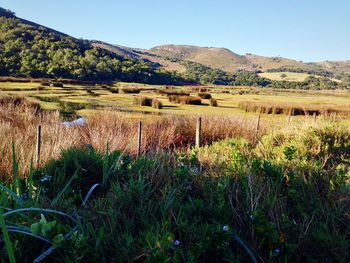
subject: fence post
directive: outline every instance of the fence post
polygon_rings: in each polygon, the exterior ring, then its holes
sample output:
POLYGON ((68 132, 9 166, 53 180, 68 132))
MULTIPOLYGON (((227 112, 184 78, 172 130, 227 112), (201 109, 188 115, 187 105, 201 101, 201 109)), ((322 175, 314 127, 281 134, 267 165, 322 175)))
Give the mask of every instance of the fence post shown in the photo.
POLYGON ((38 166, 40 161, 41 147, 41 125, 38 125, 37 129, 37 133, 36 148, 36 165, 38 166))
POLYGON ((138 133, 137 148, 137 155, 138 159, 141 153, 141 149, 142 137, 141 138, 142 132, 142 123, 140 120, 138 128, 138 133))
POLYGON ((316 124, 316 116, 317 118, 315 111, 313 114, 313 123, 316 124))
POLYGON ((260 112, 257 119, 256 128, 256 132, 259 132, 260 126, 260 122, 261 114, 260 112))
POLYGON ((197 120, 196 129, 195 145, 196 147, 200 147, 201 141, 201 133, 202 119, 200 116, 197 120))

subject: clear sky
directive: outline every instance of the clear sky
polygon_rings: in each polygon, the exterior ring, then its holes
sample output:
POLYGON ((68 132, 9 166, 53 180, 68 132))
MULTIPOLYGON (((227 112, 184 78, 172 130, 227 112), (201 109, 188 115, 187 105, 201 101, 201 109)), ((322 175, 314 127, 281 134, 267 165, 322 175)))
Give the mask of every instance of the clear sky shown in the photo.
POLYGON ((251 53, 268 56, 281 56, 306 61, 339 60, 350 60, 350 0, 215 0, 109 0, 0 0, 0 6, 12 10, 18 16, 63 32, 73 36, 88 39, 94 39, 132 47, 147 48, 164 44, 189 44, 202 46, 225 47, 239 54, 251 53))

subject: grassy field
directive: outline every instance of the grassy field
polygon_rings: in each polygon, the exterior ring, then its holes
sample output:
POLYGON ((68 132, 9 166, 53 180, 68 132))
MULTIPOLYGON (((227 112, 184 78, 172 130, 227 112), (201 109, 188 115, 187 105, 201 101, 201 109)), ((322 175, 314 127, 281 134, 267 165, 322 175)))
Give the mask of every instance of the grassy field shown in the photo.
MULTIPOLYGON (((146 85, 134 83, 119 83, 112 86, 93 86, 73 85, 67 84, 62 87, 57 87, 43 86, 39 83, 22 83, 2 82, 0 85, 0 96, 13 95, 18 95, 26 97, 31 100, 39 103, 43 109, 54 110, 59 110, 68 114, 73 113, 85 116, 97 111, 106 109, 133 112, 152 113, 156 114, 207 115, 212 115, 229 116, 246 114, 237 106, 242 102, 249 102, 269 104, 276 104, 291 103, 301 107, 305 106, 315 108, 331 107, 346 112, 350 110, 350 92, 344 91, 337 91, 329 92, 273 90, 269 89, 242 87, 232 87, 212 86, 206 87, 211 95, 218 103, 218 107, 211 107, 208 99, 202 99, 202 105, 184 105, 171 103, 167 97, 158 93, 157 91, 166 87, 160 86, 146 85), (158 99, 163 105, 163 109, 156 109, 149 107, 142 107, 133 105, 133 100, 135 96, 141 96, 158 99), (140 94, 126 94, 116 93, 118 87, 128 87, 141 89, 140 94)), ((190 91, 192 96, 197 96, 197 92, 192 92, 195 87, 187 86, 189 87, 175 87, 174 90, 179 90, 190 91)), ((265 117, 272 118, 270 115, 265 117)))
POLYGON ((303 73, 284 72, 283 72, 268 72, 264 73, 260 73, 259 76, 267 78, 273 80, 277 80, 294 81, 301 82, 305 80, 307 77, 311 76, 311 74, 303 73))
MULTIPOLYGON (((0 246, 1 261, 31 262, 43 259, 50 262, 289 262, 349 262, 350 230, 350 152, 349 144, 350 140, 349 119, 344 116, 333 119, 321 115, 315 123, 310 116, 296 116, 288 125, 287 116, 267 114, 261 117, 260 128, 257 132, 257 114, 243 111, 234 106, 242 100, 275 102, 296 101, 303 104, 308 101, 343 104, 348 96, 346 92, 294 92, 231 88, 232 94, 222 93, 223 87, 213 87, 210 92, 213 97, 233 108, 173 104, 176 110, 169 108, 167 99, 153 90, 147 92, 165 103, 162 110, 148 109, 152 111, 170 113, 162 115, 142 114, 143 109, 132 105, 134 94, 120 94, 101 87, 67 86, 63 88, 47 87, 43 89, 32 83, 20 84, 2 85, 2 94, 22 95, 35 102, 30 103, 24 99, 0 99, 0 138, 0 164, 0 221, 2 236, 0 246), (86 113, 87 121, 86 125, 66 127, 63 123, 68 113, 86 113), (196 112, 208 108, 202 115, 202 147, 194 147, 196 112), (42 145, 39 163, 34 162, 36 154, 36 130, 39 123, 42 127, 42 145), (138 120, 143 120, 141 155, 137 156, 137 138, 138 120), (48 108, 64 110, 63 116, 59 111, 41 111, 35 101, 48 108), (113 107, 133 112, 117 112, 113 107)), ((141 86, 146 90, 163 87, 141 86)))
POLYGON ((144 119, 141 155, 136 157, 137 122, 132 118, 141 118, 147 115, 102 111, 90 116, 85 126, 66 127, 62 125, 63 119, 56 111, 38 111, 35 104, 8 101, 0 103, 0 137, 7 140, 0 140, 1 174, 0 222, 4 239, 0 248, 2 261, 15 258, 19 263, 43 260, 54 262, 245 262, 349 262, 350 230, 350 176, 349 125, 344 120, 338 123, 322 118, 316 122, 295 122, 276 129, 267 122, 261 123, 260 131, 256 132, 256 114, 232 117, 205 116, 202 123, 203 133, 202 147, 194 149, 195 120, 193 116, 174 115, 170 116, 154 116, 144 119), (43 126, 41 156, 39 164, 32 162, 35 158, 36 126, 43 126))
MULTIPOLYGON (((306 73, 286 72, 266 72, 264 73, 260 73, 259 76, 267 78, 271 80, 275 80, 280 81, 285 80, 283 81, 288 81, 303 82, 307 77, 316 75, 306 73)), ((335 79, 332 78, 331 80, 336 82, 340 82, 339 80, 335 79)), ((319 77, 320 76, 316 76, 317 77, 319 77)))

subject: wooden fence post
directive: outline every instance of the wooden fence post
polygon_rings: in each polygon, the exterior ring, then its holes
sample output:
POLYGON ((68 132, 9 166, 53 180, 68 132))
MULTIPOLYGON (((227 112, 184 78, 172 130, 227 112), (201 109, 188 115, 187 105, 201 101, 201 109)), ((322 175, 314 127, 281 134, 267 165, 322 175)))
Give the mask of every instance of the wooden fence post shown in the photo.
POLYGON ((41 147, 41 125, 38 125, 37 129, 37 133, 36 148, 36 165, 38 166, 40 161, 41 147))
POLYGON ((197 120, 196 129, 195 145, 196 147, 200 147, 201 143, 201 133, 202 119, 200 116, 197 120))
POLYGON ((142 123, 140 120, 138 128, 138 133, 137 148, 137 155, 138 159, 141 153, 141 149, 142 137, 141 138, 142 132, 142 123))
POLYGON ((260 126, 260 122, 261 114, 260 112, 257 119, 256 128, 256 132, 259 132, 260 126))

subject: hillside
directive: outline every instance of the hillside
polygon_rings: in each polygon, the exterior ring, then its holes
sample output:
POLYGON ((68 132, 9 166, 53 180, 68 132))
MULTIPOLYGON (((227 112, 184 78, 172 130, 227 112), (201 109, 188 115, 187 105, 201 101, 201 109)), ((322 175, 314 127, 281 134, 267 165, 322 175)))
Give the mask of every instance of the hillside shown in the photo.
POLYGON ((186 60, 198 63, 215 69, 219 69, 228 72, 235 72, 239 70, 245 70, 252 71, 254 70, 245 57, 237 54, 225 48, 203 47, 194 46, 186 45, 165 45, 156 47, 150 49, 149 52, 159 56, 168 58, 174 60, 186 60))
MULTIPOLYGON (((280 57, 267 57, 249 54, 245 55, 239 55, 225 48, 203 47, 188 45, 164 45, 146 49, 133 48, 111 44, 96 40, 84 40, 75 38, 66 34, 24 19, 16 17, 12 11, 0 8, 0 76, 14 76, 54 78, 68 78, 81 80, 104 81, 120 81, 162 84, 182 84, 187 83, 233 85, 251 85, 266 86, 272 84, 273 79, 268 80, 260 77, 256 73, 267 72, 291 72, 335 78, 348 82, 350 78, 350 61, 307 63, 280 57)), ((306 83, 299 85, 304 87, 309 85, 306 83)), ((279 87, 286 84, 277 83, 279 87)), ((333 84, 328 88, 334 88, 333 84)))
POLYGON ((131 54, 119 54, 115 51, 116 47, 112 51, 92 45, 90 41, 75 38, 49 28, 28 21, 17 17, 3 9, 0 9, 0 76, 11 76, 41 78, 65 78, 81 80, 100 81, 123 81, 159 84, 170 84, 183 83, 183 79, 173 72, 169 72, 137 58, 129 56, 131 54))
POLYGON ((263 72, 291 72, 311 74, 328 77, 335 77, 339 79, 344 79, 344 75, 350 75, 350 61, 332 61, 304 63, 304 62, 281 57, 269 57, 252 54, 240 55, 233 52, 225 48, 203 47, 188 45, 173 45, 175 44, 157 46, 149 49, 141 49, 124 47, 116 45, 111 45, 106 43, 94 42, 94 45, 101 47, 121 55, 136 57, 155 63, 168 70, 176 70, 180 72, 184 72, 184 62, 188 61, 200 64, 214 69, 218 69, 230 73, 234 73, 240 71, 263 72))

